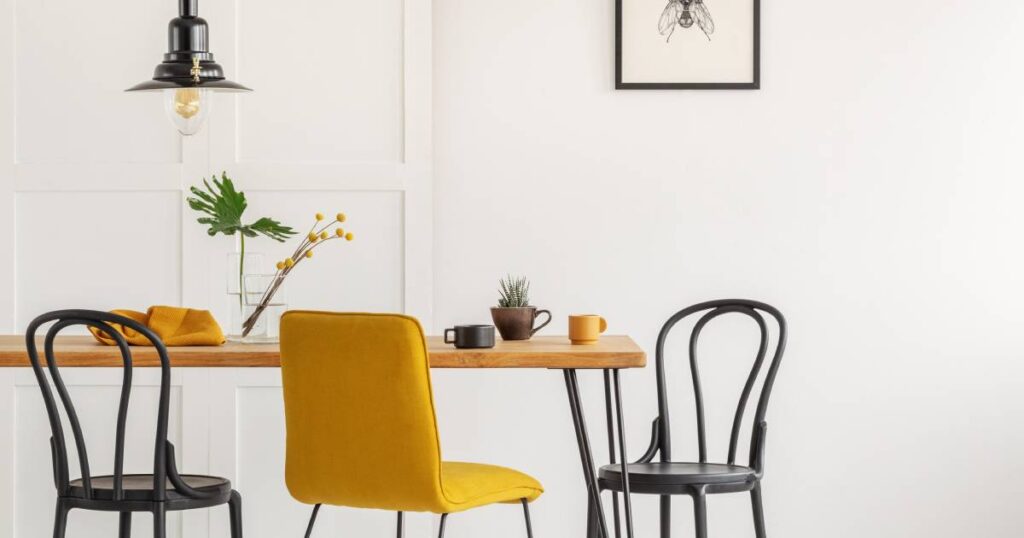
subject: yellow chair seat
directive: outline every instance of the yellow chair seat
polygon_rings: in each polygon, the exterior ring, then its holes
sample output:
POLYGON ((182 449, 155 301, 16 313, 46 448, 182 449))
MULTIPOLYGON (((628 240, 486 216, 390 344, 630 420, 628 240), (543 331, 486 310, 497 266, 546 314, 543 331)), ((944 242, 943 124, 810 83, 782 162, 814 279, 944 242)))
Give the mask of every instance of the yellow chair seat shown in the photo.
POLYGON ((457 462, 441 462, 441 480, 444 496, 448 502, 446 513, 457 512, 485 505, 504 502, 517 503, 524 499, 532 502, 543 493, 543 486, 531 476, 509 468, 484 464, 457 462))

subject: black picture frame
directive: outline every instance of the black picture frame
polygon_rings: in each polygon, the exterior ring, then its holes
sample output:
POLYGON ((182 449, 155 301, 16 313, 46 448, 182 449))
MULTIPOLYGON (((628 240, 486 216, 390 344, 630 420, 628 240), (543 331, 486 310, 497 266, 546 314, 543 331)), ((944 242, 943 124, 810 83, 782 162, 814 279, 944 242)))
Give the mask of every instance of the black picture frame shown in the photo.
POLYGON ((761 4, 760 0, 751 0, 753 4, 753 65, 752 82, 746 83, 689 83, 639 82, 623 83, 622 78, 622 12, 623 2, 629 0, 616 0, 615 55, 615 90, 671 90, 675 89, 686 90, 761 90, 761 4))

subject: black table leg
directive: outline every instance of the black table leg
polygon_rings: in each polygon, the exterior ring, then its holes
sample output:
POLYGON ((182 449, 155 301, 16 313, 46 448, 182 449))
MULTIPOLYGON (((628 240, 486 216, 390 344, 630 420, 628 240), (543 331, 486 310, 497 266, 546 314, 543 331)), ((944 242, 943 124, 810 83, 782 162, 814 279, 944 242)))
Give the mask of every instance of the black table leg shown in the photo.
MULTIPOLYGON (((614 465, 617 461, 615 441, 616 423, 613 408, 611 381, 611 370, 604 370, 603 374, 604 380, 605 405, 606 409, 606 428, 608 441, 609 463, 614 465)), ((621 524, 618 500, 618 494, 612 490, 613 514, 613 523, 615 538, 621 538, 621 524)))
MULTIPOLYGON (((604 383, 609 453, 610 464, 615 465, 619 460, 623 479, 622 488, 625 510, 626 534, 628 538, 633 538, 632 510, 628 470, 628 460, 625 447, 625 430, 619 374, 619 369, 604 370, 604 383), (618 446, 616 446, 616 431, 618 438, 618 446)), ((612 497, 614 505, 614 529, 616 538, 621 538, 621 528, 617 494, 613 490, 612 497)))
POLYGON ((601 502, 594 462, 581 401, 576 373, 575 369, 567 369, 563 371, 581 459, 589 496, 589 501, 596 514, 596 522, 600 538, 609 538, 607 523, 601 502))
POLYGON ((625 443, 625 428, 621 395, 619 370, 617 368, 613 373, 615 402, 618 428, 619 447, 621 459, 621 469, 624 506, 627 534, 628 538, 633 538, 633 533, 632 510, 628 468, 628 462, 625 443))

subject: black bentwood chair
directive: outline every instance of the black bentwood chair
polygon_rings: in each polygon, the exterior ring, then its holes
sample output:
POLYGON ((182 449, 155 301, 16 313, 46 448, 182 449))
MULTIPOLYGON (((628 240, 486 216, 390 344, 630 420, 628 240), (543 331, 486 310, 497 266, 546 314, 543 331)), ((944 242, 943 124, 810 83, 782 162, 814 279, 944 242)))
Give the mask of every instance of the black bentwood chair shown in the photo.
MULTIPOLYGON (((707 538, 706 495, 750 491, 756 538, 766 538, 761 488, 767 427, 766 412, 773 385, 786 344, 787 332, 785 319, 778 310, 767 304, 746 300, 717 300, 694 305, 675 314, 662 327, 657 341, 656 364, 659 416, 653 421, 651 442, 644 456, 635 463, 627 465, 627 480, 623 481, 621 463, 603 466, 599 472, 599 489, 626 493, 627 519, 630 515, 628 494, 633 493, 661 495, 660 513, 661 538, 669 538, 671 495, 688 495, 693 498, 697 538, 707 538), (760 331, 760 341, 754 363, 741 394, 732 425, 727 463, 709 463, 707 455, 704 404, 697 361, 697 342, 702 331, 708 323, 720 316, 731 313, 746 315, 756 323, 760 331), (685 317, 703 313, 693 328, 689 341, 689 362, 695 398, 700 462, 676 462, 672 460, 665 374, 665 342, 672 328, 685 317), (768 352, 769 344, 769 327, 762 312, 775 319, 778 330, 775 347, 756 407, 747 466, 736 465, 737 446, 745 408, 768 352)), ((590 536, 596 536, 596 525, 591 505, 590 536)), ((632 536, 631 522, 627 521, 628 533, 632 536)), ((616 535, 620 534, 616 516, 616 535)))
POLYGON ((120 512, 119 538, 130 538, 132 512, 150 512, 154 515, 154 538, 166 538, 166 512, 210 507, 228 503, 230 510, 231 538, 242 538, 241 511, 241 498, 227 479, 212 476, 180 475, 176 468, 173 445, 167 440, 171 369, 167 351, 160 339, 146 327, 128 318, 109 313, 85 310, 63 310, 45 314, 35 319, 27 328, 26 343, 29 357, 42 393, 52 432, 51 443, 54 478, 57 494, 54 538, 64 538, 68 512, 74 508, 99 511, 120 512), (82 429, 68 391, 59 372, 54 352, 54 341, 59 332, 68 327, 77 325, 89 326, 104 332, 117 342, 123 361, 123 380, 117 417, 113 475, 92 476, 82 429), (159 357, 161 373, 153 474, 123 474, 126 421, 132 382, 132 357, 130 348, 122 335, 111 324, 121 325, 142 334, 153 344, 159 357), (82 478, 75 480, 69 478, 67 447, 59 411, 38 356, 35 334, 43 324, 57 322, 47 331, 44 341, 46 364, 73 433, 82 478))

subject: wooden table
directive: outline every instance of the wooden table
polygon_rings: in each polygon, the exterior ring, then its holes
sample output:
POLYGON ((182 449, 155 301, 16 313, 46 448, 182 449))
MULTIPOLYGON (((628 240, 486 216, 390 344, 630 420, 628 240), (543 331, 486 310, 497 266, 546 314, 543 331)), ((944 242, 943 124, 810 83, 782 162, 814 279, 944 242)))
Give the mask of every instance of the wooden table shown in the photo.
MULTIPOLYGON (((444 342, 440 336, 430 336, 427 340, 431 368, 537 368, 560 369, 612 369, 645 367, 646 357, 642 349, 628 336, 605 336, 595 345, 572 345, 565 336, 535 337, 528 341, 499 341, 492 349, 460 350, 444 342)), ((229 343, 215 347, 169 347, 172 367, 280 367, 280 352, 278 344, 248 344, 229 343)), ((119 367, 123 364, 117 347, 101 345, 89 336, 61 336, 56 339, 56 353, 61 367, 119 367)), ((0 335, 0 367, 30 367, 23 336, 0 335)), ((152 367, 160 365, 154 348, 132 347, 133 365, 137 367, 152 367)))
MULTIPOLYGON (((444 343, 441 337, 426 338, 431 368, 526 368, 562 370, 589 498, 588 536, 610 537, 598 486, 597 474, 577 379, 577 370, 603 370, 609 446, 612 463, 616 463, 616 450, 626 478, 625 429, 619 380, 619 370, 627 368, 643 368, 646 364, 646 354, 629 336, 602 336, 598 343, 590 345, 572 345, 565 336, 544 336, 525 341, 500 341, 491 349, 460 350, 444 343)), ((229 344, 212 347, 169 347, 170 364, 175 368, 245 367, 270 368, 280 367, 280 350, 278 344, 229 344)), ((91 336, 63 336, 56 339, 55 354, 61 368, 76 367, 122 367, 122 360, 118 348, 99 344, 91 336)), ((24 336, 0 336, 0 367, 30 367, 24 336)), ((153 367, 161 365, 155 349, 150 347, 132 347, 132 362, 134 367, 153 367)), ((624 490, 627 536, 632 537, 631 506, 627 479, 624 490)), ((615 525, 619 529, 618 503, 613 494, 615 525)))

